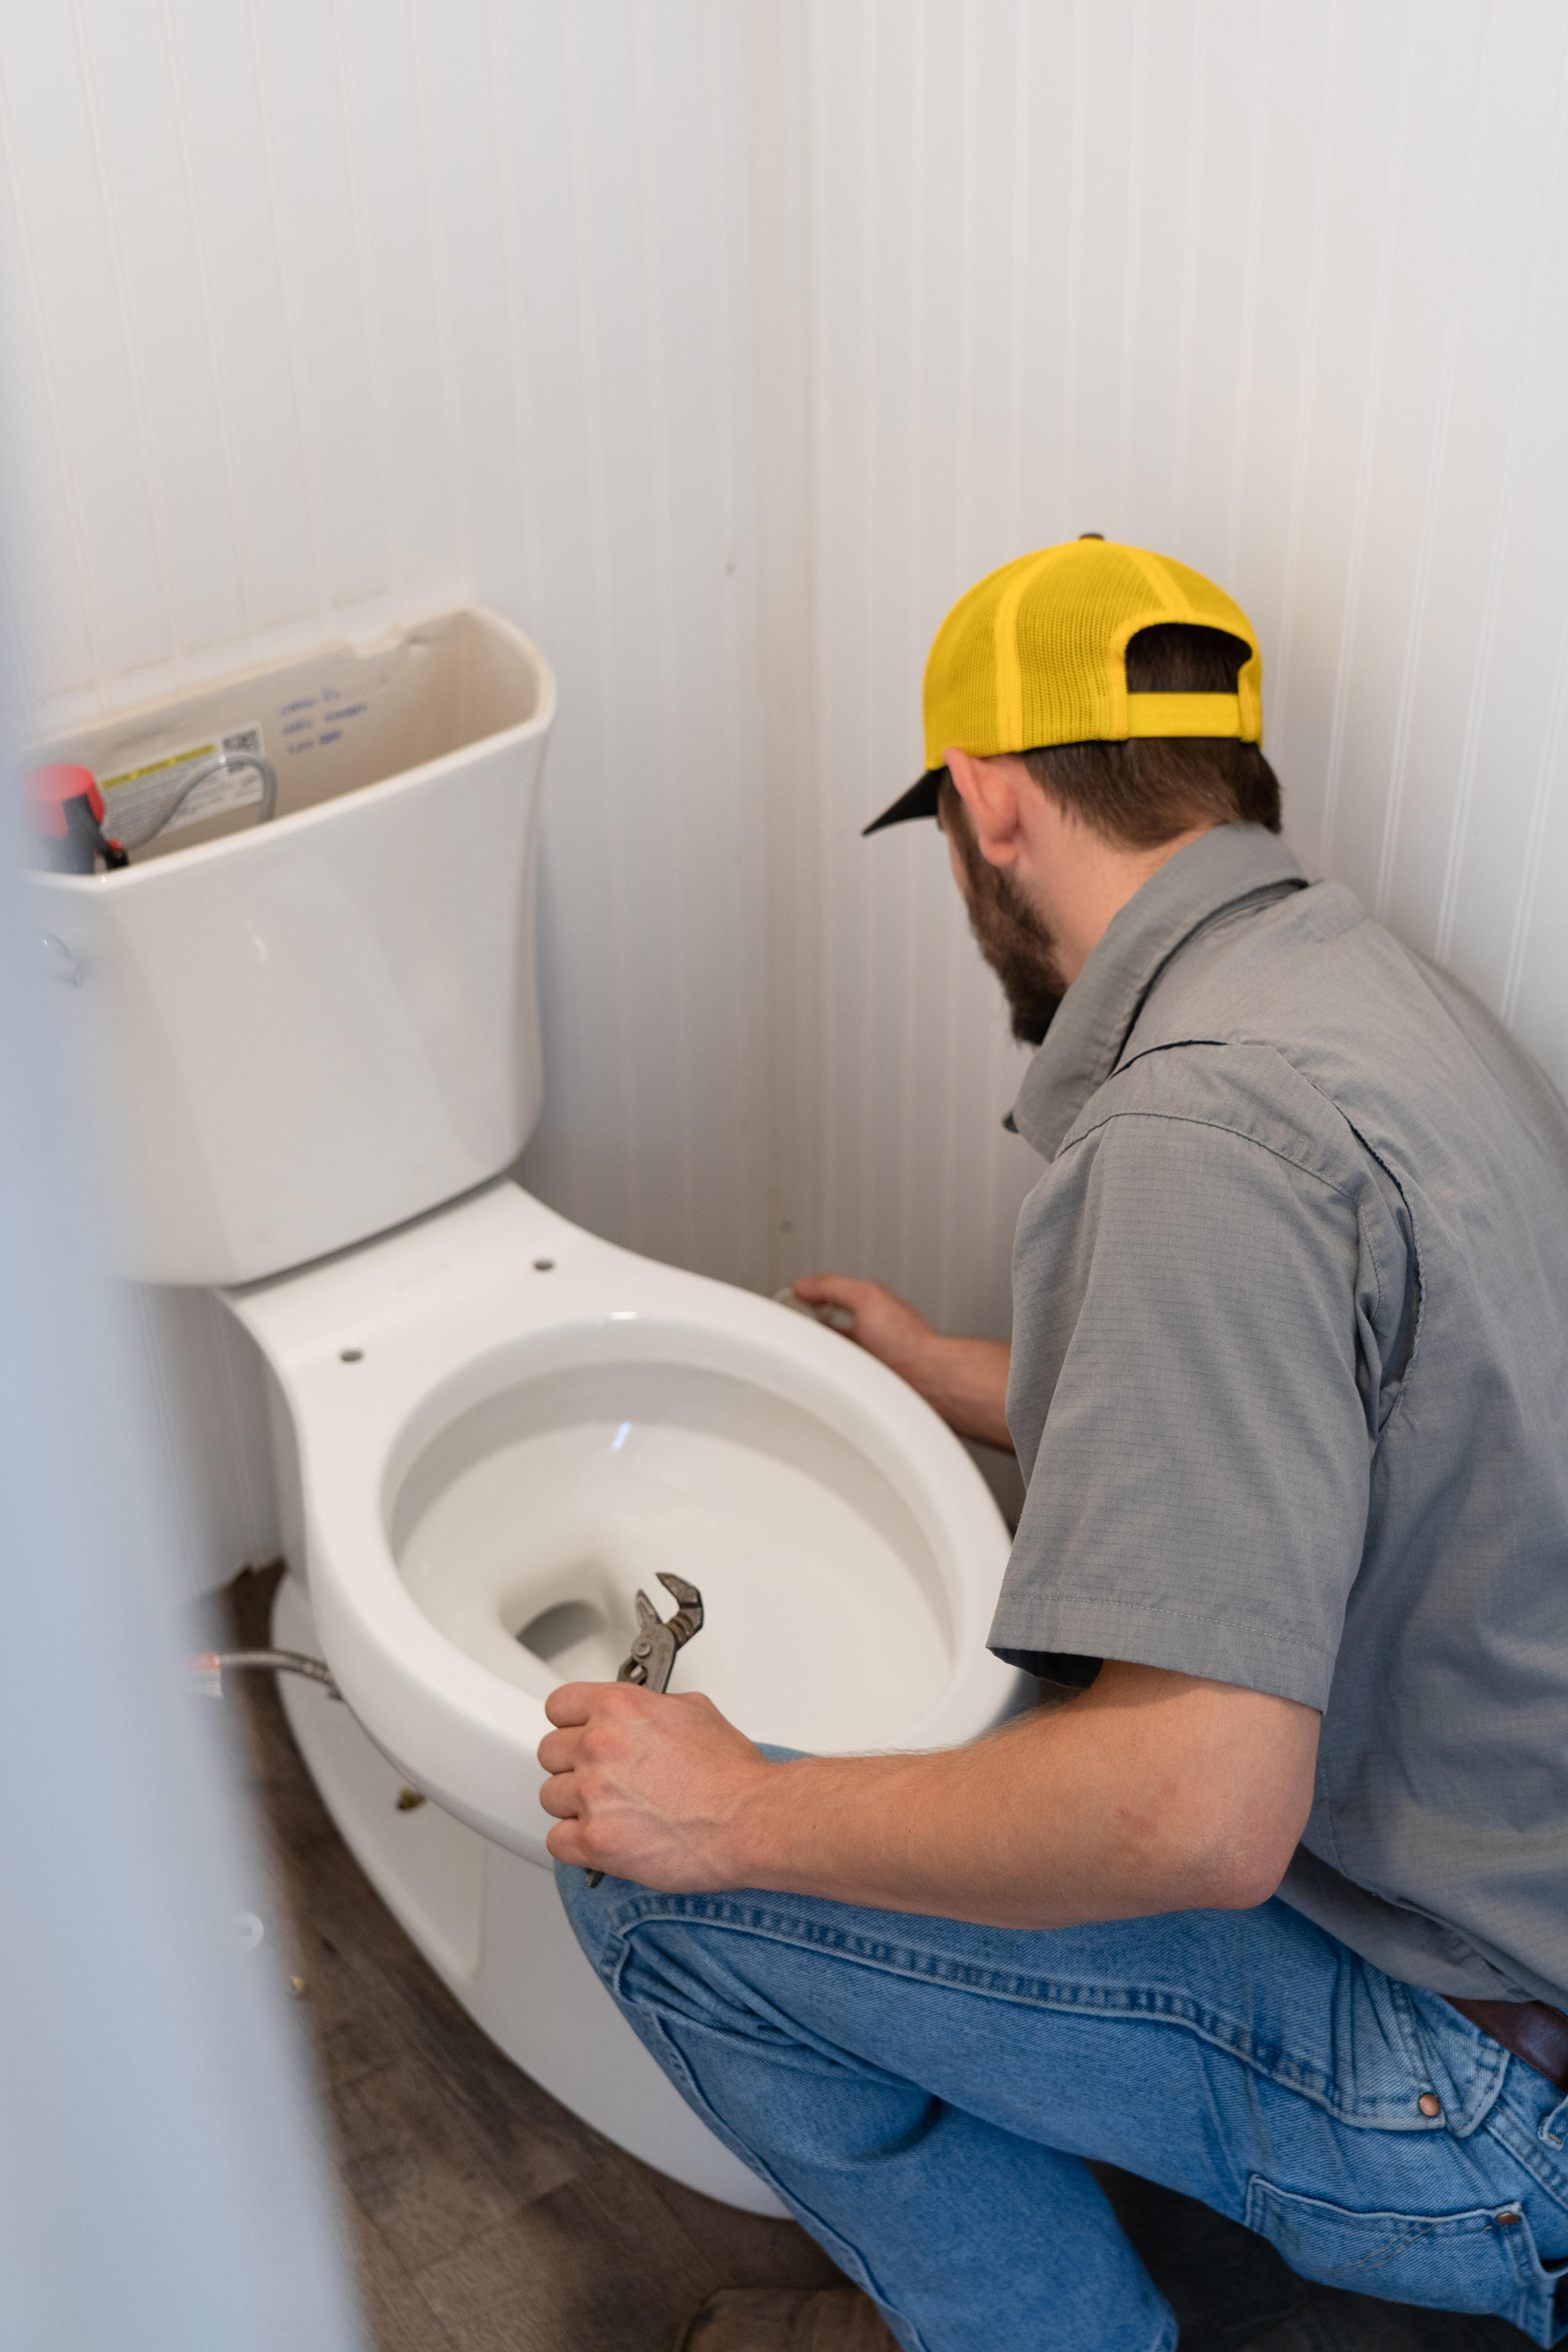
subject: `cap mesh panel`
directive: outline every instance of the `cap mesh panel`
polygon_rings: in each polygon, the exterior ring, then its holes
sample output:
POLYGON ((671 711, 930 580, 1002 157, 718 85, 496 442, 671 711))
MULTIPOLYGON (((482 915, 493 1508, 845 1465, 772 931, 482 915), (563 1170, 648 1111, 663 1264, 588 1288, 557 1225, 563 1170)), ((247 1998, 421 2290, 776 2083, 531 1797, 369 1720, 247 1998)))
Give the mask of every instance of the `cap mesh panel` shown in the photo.
POLYGON ((927 765, 939 767, 952 745, 981 757, 1079 740, 1125 739, 1128 734, 1124 659, 1126 642, 1140 630, 1169 622, 1219 627, 1244 640, 1253 650, 1238 678, 1243 740, 1261 740, 1260 665, 1255 635, 1238 606, 1218 587, 1185 565, 1111 542, 1089 541, 1035 552, 997 569, 964 593, 941 625, 927 665, 924 698, 927 765), (1022 579, 1014 629, 1005 630, 1002 666, 997 659, 998 611, 1022 579), (1020 692, 1009 695, 1002 674, 1016 646, 1020 692))

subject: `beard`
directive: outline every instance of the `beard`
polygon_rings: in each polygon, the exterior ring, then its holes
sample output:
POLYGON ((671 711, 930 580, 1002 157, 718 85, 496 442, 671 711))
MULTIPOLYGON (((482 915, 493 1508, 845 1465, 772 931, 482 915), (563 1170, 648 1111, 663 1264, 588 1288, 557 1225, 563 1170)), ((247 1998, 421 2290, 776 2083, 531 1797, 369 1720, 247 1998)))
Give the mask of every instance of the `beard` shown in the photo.
POLYGON ((957 845, 966 886, 964 894, 971 927, 983 955, 1000 982, 1010 1011, 1012 1033, 1019 1042, 1039 1047, 1067 990, 1050 929, 1025 897, 1012 873, 989 864, 981 855, 963 807, 953 793, 954 810, 950 815, 944 793, 944 821, 957 845))

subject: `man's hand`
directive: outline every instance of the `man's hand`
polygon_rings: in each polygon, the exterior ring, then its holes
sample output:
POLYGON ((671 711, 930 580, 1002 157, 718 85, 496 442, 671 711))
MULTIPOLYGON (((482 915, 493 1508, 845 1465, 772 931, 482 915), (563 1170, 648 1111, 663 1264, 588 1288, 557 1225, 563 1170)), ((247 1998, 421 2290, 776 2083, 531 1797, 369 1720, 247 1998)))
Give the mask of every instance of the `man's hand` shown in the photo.
POLYGON ((578 1683, 560 1686, 544 1702, 552 1729, 538 1748, 539 1762, 551 1776, 541 1791, 541 1803, 560 1823, 546 1838, 547 1849, 558 1861, 631 1878, 667 1892, 709 1892, 751 1882, 737 1834, 750 1796, 771 1769, 752 1743, 729 1724, 709 1698, 700 1694, 658 1694, 628 1683, 578 1683))
POLYGON ((554 1857, 670 1892, 718 1892, 748 1885, 1008 1927, 1048 1927, 1200 1908, 1249 1908, 1272 1894, 1291 1856, 1311 1804, 1319 1717, 1310 1706, 1159 1668, 1108 1661, 1092 1687, 1059 1708, 1016 1717, 973 1746, 937 1753, 768 1760, 701 1696, 653 1694, 621 1683, 565 1685, 546 1701, 553 1729, 540 1745, 543 1807, 559 1821, 546 1842, 554 1857))
POLYGON ((795 1280, 793 1291, 805 1305, 836 1307, 852 1315, 851 1339, 911 1385, 961 1435, 1011 1452, 1012 1442, 1005 1415, 1010 1350, 1005 1344, 939 1334, 911 1305, 881 1284, 826 1273, 795 1280))

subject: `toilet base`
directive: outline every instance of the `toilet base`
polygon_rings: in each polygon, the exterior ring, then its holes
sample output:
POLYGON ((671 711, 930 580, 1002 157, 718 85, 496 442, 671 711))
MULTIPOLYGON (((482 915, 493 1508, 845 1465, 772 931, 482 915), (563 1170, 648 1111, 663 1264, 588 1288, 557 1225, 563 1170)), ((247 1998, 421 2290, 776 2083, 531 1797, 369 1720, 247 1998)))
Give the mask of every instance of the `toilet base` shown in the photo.
MULTIPOLYGON (((280 1676, 279 1690, 292 1735, 340 1832, 382 1898, 462 2005, 507 2057, 606 2137, 665 2175, 724 2203, 773 2219, 785 2212, 771 2190, 734 2158, 686 2105, 622 2017, 574 1940, 548 1872, 489 1842, 429 1801, 411 1811, 397 1810, 403 1778, 375 1748, 349 1710, 308 1680, 280 1676)), ((305 1587, 292 1573, 281 1581, 273 1608, 272 1638, 279 1646, 321 1655, 305 1587)))

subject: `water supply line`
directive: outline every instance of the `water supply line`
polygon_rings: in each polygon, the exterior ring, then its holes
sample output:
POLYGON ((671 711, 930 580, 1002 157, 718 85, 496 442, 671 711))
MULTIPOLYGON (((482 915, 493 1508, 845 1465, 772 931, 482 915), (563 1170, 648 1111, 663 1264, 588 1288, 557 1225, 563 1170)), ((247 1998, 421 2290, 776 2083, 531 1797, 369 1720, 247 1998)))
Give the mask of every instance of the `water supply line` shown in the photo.
POLYGON ((222 1676, 226 1671, 251 1670, 296 1674, 318 1683, 332 1699, 341 1699, 341 1693, 331 1672, 324 1663, 305 1654, 274 1648, 260 1648, 197 1654, 186 1662, 195 1685, 206 1696, 222 1697, 222 1676))

